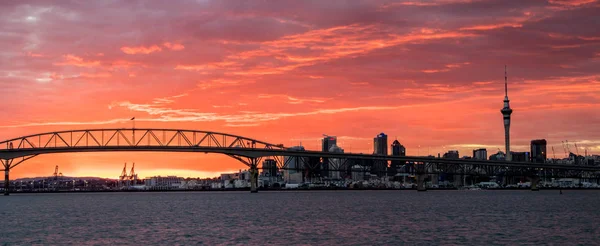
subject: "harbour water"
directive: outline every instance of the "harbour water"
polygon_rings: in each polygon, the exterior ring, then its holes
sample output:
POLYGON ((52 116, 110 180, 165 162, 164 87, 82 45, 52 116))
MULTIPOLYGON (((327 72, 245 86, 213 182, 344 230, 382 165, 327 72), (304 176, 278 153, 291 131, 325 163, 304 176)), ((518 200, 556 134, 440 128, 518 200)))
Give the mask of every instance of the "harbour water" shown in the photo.
POLYGON ((0 245, 128 245, 139 244, 162 245, 200 244, 292 245, 449 245, 515 245, 519 244, 538 245, 597 245, 600 241, 600 191, 572 190, 559 195, 559 191, 429 191, 425 192, 407 191, 313 191, 263 192, 252 194, 245 192, 176 192, 154 193, 69 193, 47 194, 14 194, 8 197, 0 197, 0 245))

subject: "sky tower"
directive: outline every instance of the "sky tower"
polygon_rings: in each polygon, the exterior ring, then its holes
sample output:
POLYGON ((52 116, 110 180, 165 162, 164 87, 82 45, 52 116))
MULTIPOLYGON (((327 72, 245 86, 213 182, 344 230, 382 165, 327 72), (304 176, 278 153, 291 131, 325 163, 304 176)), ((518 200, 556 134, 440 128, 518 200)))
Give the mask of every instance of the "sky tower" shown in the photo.
POLYGON ((503 114, 504 123, 505 137, 505 141, 506 161, 511 161, 510 144, 510 125, 512 110, 509 105, 509 101, 507 91, 507 79, 506 64, 505 67, 505 89, 504 106, 501 110, 502 116, 503 114))

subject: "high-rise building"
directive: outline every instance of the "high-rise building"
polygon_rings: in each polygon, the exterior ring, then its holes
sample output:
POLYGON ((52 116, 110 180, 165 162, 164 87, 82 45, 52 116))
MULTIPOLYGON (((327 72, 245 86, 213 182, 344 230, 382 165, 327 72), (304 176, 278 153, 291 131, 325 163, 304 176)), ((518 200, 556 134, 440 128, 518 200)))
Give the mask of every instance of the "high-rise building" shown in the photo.
POLYGON ((262 172, 263 176, 268 177, 277 177, 278 168, 277 166, 277 162, 273 159, 266 159, 263 161, 262 168, 263 169, 262 172))
POLYGON ((528 162, 530 158, 530 153, 528 152, 511 152, 511 161, 516 162, 528 162))
MULTIPOLYGON (((324 137, 322 140, 322 152, 329 152, 329 150, 333 145, 337 145, 337 137, 333 136, 324 135, 324 137)), ((323 157, 322 168, 323 174, 322 172, 321 176, 326 177, 328 176, 329 158, 325 157, 323 157)))
MULTIPOLYGON (((400 144, 401 143, 397 140, 396 140, 392 143, 391 148, 392 152, 392 156, 406 156, 406 150, 404 146, 400 144)), ((392 176, 396 175, 398 173, 399 169, 403 167, 405 163, 404 161, 394 160, 391 163, 389 171, 389 175, 392 176)))
MULTIPOLYGON (((285 156, 284 159, 284 163, 287 163, 287 168, 283 170, 284 179, 287 183, 294 184, 302 182, 302 171, 304 168, 304 163, 308 163, 308 157, 295 157, 285 156)), ((288 150, 301 151, 305 151, 305 148, 302 146, 295 146, 288 149, 288 150)))
POLYGON ((480 160, 487 160, 488 156, 487 155, 487 150, 484 148, 479 149, 473 150, 473 159, 480 160))
POLYGON ((444 157, 442 158, 453 159, 458 159, 460 158, 458 150, 450 150, 442 156, 444 157))
POLYGON ((495 154, 493 154, 489 156, 489 160, 492 161, 505 161, 505 156, 507 155, 501 151, 499 151, 495 154))
POLYGON ((383 133, 381 133, 375 137, 374 140, 374 154, 383 155, 388 155, 387 135, 383 133))
POLYGON ((531 143, 531 147, 530 151, 531 155, 531 162, 536 163, 544 163, 546 160, 547 156, 546 147, 547 143, 545 139, 540 139, 536 140, 532 140, 531 143))
MULTIPOLYGON (((340 170, 342 168, 342 164, 344 163, 343 159, 335 158, 329 158, 329 163, 327 167, 328 172, 326 176, 330 178, 331 179, 341 179, 341 175, 340 170)), ((343 149, 334 144, 329 150, 329 152, 336 153, 344 153, 343 149)))
POLYGON ((503 114, 503 118, 505 133, 505 141, 506 155, 505 160, 507 161, 511 161, 510 142, 510 131, 511 115, 513 111, 510 107, 509 102, 509 100, 507 92, 507 82, 506 65, 505 68, 505 91, 504 106, 501 110, 502 116, 503 114))
POLYGON ((328 152, 332 145, 337 145, 337 137, 335 136, 328 136, 326 135, 322 140, 322 151, 324 152, 328 152))

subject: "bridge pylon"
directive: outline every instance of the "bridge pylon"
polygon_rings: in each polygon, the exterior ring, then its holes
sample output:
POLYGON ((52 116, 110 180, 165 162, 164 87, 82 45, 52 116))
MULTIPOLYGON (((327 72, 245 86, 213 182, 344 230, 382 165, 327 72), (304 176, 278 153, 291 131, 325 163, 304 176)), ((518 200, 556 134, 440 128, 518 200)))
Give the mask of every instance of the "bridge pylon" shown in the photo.
POLYGON ((4 169, 4 174, 5 178, 4 183, 4 196, 8 196, 10 192, 9 193, 10 188, 10 184, 9 173, 13 159, 0 159, 1 162, 4 169))
POLYGON ((531 183, 530 188, 531 186, 531 191, 539 191, 538 184, 539 180, 540 180, 539 176, 535 175, 531 177, 530 176, 531 183))
POLYGON ((9 177, 9 169, 5 167, 5 171, 4 169, 5 174, 4 191, 4 195, 7 196, 9 195, 10 184, 9 177))
POLYGON ((251 184, 250 191, 252 193, 257 193, 258 191, 258 159, 256 158, 251 158, 250 169, 250 180, 251 184))
POLYGON ((29 156, 23 157, 19 160, 17 162, 13 163, 14 159, 0 159, 0 162, 2 165, 5 176, 4 185, 4 196, 8 196, 10 193, 10 182, 9 175, 10 169, 14 168, 15 167, 21 163, 38 155, 36 153, 35 155, 31 155, 29 156))

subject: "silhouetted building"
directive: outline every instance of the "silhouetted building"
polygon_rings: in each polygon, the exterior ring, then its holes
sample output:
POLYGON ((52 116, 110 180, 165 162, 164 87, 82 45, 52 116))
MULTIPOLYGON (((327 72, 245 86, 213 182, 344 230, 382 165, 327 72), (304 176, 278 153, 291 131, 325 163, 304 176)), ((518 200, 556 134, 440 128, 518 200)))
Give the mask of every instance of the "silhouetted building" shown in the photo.
MULTIPOLYGON (((287 169, 283 170, 284 180, 289 183, 294 184, 302 182, 302 171, 304 163, 308 162, 308 157, 296 157, 284 156, 284 163, 287 163, 287 169)), ((295 146, 288 149, 288 150, 301 151, 305 151, 305 148, 302 146, 295 146)))
POLYGON ((489 156, 489 160, 492 161, 505 161, 505 153, 501 151, 499 151, 495 154, 493 154, 489 156))
POLYGON ((473 150, 473 159, 480 160, 486 160, 488 159, 487 150, 484 148, 479 149, 473 150))
MULTIPOLYGON (((383 155, 388 155, 387 135, 383 133, 379 133, 374 139, 374 154, 383 155)), ((373 174, 377 175, 379 177, 385 176, 387 169, 388 165, 388 161, 378 160, 374 160, 372 163, 370 173, 373 174)))
POLYGON ((277 162, 273 159, 266 159, 263 161, 262 168, 262 175, 266 177, 277 177, 278 168, 277 166, 277 162))
POLYGON ((319 157, 308 157, 308 161, 306 166, 304 170, 303 182, 309 182, 320 181, 323 171, 322 164, 319 157))
POLYGON ((511 156, 512 160, 510 161, 517 162, 529 162, 530 158, 530 153, 528 152, 511 152, 511 156))
MULTIPOLYGON (((322 140, 322 151, 325 152, 329 152, 330 148, 334 145, 337 145, 337 137, 333 136, 329 136, 325 135, 325 136, 322 140)), ((327 157, 323 157, 322 168, 323 174, 322 172, 321 176, 328 176, 329 159, 327 157)))
POLYGON ((540 139, 536 140, 532 140, 531 143, 531 162, 536 163, 543 163, 545 162, 547 158, 547 154, 546 149, 547 143, 545 139, 540 139))
POLYGON ((388 155, 387 142, 387 135, 383 133, 381 133, 375 137, 374 140, 374 154, 384 155, 388 155))
MULTIPOLYGON (((344 167, 341 166, 345 163, 343 159, 335 158, 329 158, 329 162, 327 168, 328 172, 325 176, 325 177, 329 177, 331 179, 341 179, 341 174, 340 170, 344 167)), ((336 153, 344 153, 343 149, 334 144, 329 150, 329 152, 336 153)))
POLYGON ((337 145, 337 137, 335 136, 325 136, 322 140, 322 151, 324 152, 328 152, 332 145, 337 145))
POLYGON ((458 159, 460 158, 458 150, 450 150, 446 153, 444 153, 443 158, 450 159, 458 159))
MULTIPOLYGON (((396 140, 392 143, 391 147, 392 151, 392 156, 406 156, 406 150, 404 146, 400 144, 401 143, 397 140, 396 140)), ((399 169, 403 166, 404 166, 405 162, 397 160, 392 160, 391 163, 390 167, 389 172, 388 172, 390 176, 393 176, 397 174, 399 169)))

